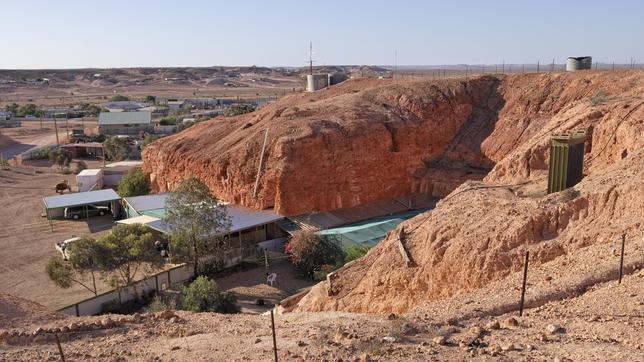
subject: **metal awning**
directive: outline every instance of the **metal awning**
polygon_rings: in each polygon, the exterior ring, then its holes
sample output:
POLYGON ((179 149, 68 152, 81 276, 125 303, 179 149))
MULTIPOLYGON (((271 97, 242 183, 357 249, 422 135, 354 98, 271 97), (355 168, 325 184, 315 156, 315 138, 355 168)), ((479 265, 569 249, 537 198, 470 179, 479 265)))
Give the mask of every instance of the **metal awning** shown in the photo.
POLYGON ((119 195, 112 189, 101 190, 84 192, 72 193, 62 195, 43 197, 43 202, 47 210, 86 205, 106 203, 108 202, 117 201, 121 199, 119 195))

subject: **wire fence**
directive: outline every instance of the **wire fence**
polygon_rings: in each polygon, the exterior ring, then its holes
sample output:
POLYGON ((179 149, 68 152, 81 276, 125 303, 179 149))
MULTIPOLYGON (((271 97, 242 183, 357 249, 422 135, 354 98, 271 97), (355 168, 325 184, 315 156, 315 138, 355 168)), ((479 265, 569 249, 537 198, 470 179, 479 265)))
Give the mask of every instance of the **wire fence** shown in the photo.
MULTIPOLYGON (((544 73, 562 73, 566 72, 566 64, 556 63, 553 59, 553 62, 547 63, 535 62, 537 63, 507 63, 488 65, 471 65, 467 64, 455 66, 438 67, 428 67, 422 70, 416 69, 397 69, 394 73, 394 78, 414 78, 418 77, 427 78, 459 78, 463 77, 488 75, 511 74, 544 73)), ((597 62, 593 64, 590 70, 597 71, 614 71, 644 69, 644 65, 631 61, 630 64, 617 63, 613 62, 597 62)))

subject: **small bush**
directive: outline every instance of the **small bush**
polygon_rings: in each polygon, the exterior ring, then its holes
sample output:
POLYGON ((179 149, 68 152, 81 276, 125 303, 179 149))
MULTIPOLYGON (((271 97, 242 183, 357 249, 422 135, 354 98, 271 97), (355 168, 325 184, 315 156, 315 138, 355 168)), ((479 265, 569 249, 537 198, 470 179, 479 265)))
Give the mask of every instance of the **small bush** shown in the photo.
POLYGON ((580 192, 577 190, 573 188, 569 188, 562 191, 560 200, 562 201, 560 202, 568 202, 573 200, 580 196, 580 192))
POLYGON ((211 276, 219 273, 225 269, 226 265, 224 261, 216 258, 203 262, 201 262, 198 266, 197 272, 199 276, 211 276))
POLYGON ((181 304, 183 309, 196 312, 238 313, 240 309, 237 305, 235 296, 229 293, 221 292, 219 288, 215 282, 203 276, 199 276, 188 286, 183 289, 181 304))
POLYGON ((255 111, 255 107, 249 104, 239 103, 235 104, 233 104, 226 109, 224 113, 225 116, 234 116, 252 112, 255 111))
POLYGON ((145 294, 137 298, 132 299, 127 301, 121 302, 117 299, 112 300, 102 304, 101 307, 101 314, 130 314, 138 311, 142 308, 149 304, 152 299, 152 295, 153 291, 149 294, 145 294))
POLYGON ((349 262, 357 259, 363 256, 368 252, 369 248, 364 247, 356 244, 357 245, 353 245, 347 249, 346 254, 344 261, 345 264, 349 262))
POLYGON ((129 101, 130 100, 127 96, 119 95, 118 94, 113 96, 110 99, 111 102, 125 101, 129 101))
POLYGON ((177 121, 176 117, 172 116, 167 116, 169 117, 164 117, 160 120, 159 124, 162 125, 176 125, 177 121))
POLYGON ((37 160, 48 159, 50 158, 50 153, 51 155, 52 149, 49 147, 44 147, 39 149, 34 153, 33 159, 37 160))
POLYGON ((605 92, 601 90, 599 90, 599 91, 589 98, 591 105, 596 106, 607 102, 608 98, 605 92))
POLYGON ((161 296, 157 294, 152 299, 152 300, 145 310, 151 313, 155 312, 159 312, 167 310, 172 310, 176 309, 176 304, 171 301, 164 301, 162 297, 161 296))

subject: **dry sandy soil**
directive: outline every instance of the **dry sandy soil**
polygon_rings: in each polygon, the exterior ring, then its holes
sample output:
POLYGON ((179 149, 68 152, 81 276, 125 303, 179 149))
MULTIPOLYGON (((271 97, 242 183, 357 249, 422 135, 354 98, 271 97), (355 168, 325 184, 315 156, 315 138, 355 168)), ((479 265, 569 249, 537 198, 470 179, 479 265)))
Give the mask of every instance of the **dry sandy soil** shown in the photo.
POLYGON ((20 104, 35 103, 40 106, 77 105, 82 102, 97 103, 105 102, 116 93, 142 100, 148 95, 170 98, 191 98, 200 97, 233 98, 276 97, 303 87, 303 83, 299 75, 288 71, 266 68, 230 68, 214 67, 212 68, 147 68, 101 69, 51 70, 0 70, 0 106, 15 102, 20 104), (43 77, 51 80, 45 85, 33 85, 25 83, 22 78, 32 81, 43 77), (101 74, 101 78, 95 78, 94 74, 101 74))
MULTIPOLYGON (((39 120, 23 120, 20 127, 8 128, 4 128, 0 129, 0 149, 6 160, 18 154, 34 148, 50 145, 55 145, 57 140, 54 123, 53 121, 43 121, 42 126, 39 120)), ((71 129, 84 127, 88 130, 96 126, 96 121, 73 119, 66 122, 63 120, 57 122, 58 132, 58 141, 61 143, 66 143, 68 128, 71 135, 71 129)))
MULTIPOLYGON (((0 170, 0 199, 3 206, 0 210, 0 218, 3 222, 0 226, 0 242, 3 252, 3 261, 0 265, 0 291, 38 302, 51 308, 59 308, 89 297, 93 294, 78 285, 66 290, 57 288, 48 278, 44 271, 45 265, 49 257, 58 253, 54 248, 54 243, 67 239, 75 235, 95 235, 111 228, 114 220, 109 216, 92 218, 89 223, 82 221, 55 220, 53 233, 46 218, 42 216, 44 209, 41 197, 55 195, 54 186, 58 181, 65 179, 75 186, 75 176, 52 173, 48 168, 37 168, 41 173, 31 174, 5 170, 0 170)), ((99 283, 100 291, 107 291, 107 288, 99 283)), ((33 172, 33 168, 22 172, 33 172)))
MULTIPOLYGON (((475 294, 464 294, 421 307, 409 314, 382 316, 339 312, 297 313, 276 316, 277 343, 280 360, 291 361, 429 361, 495 360, 504 361, 641 361, 644 354, 644 343, 640 337, 644 326, 643 307, 644 271, 625 276, 621 286, 614 281, 601 282, 570 295, 543 301, 525 310, 523 318, 518 316, 516 310, 497 310, 499 299, 510 297, 515 307, 519 292, 503 283, 495 283, 482 288, 475 294)), ((3 311, 0 315, 0 359, 9 361, 58 360, 58 352, 51 331, 58 331, 65 356, 70 360, 111 361, 178 361, 199 360, 228 361, 271 361, 273 357, 269 316, 202 314, 181 312, 138 316, 64 317, 50 314, 32 303, 2 295, 3 311)), ((537 298, 545 291, 546 278, 563 265, 559 264, 544 272, 531 273, 530 295, 537 298)), ((520 279, 520 272, 510 276, 506 282, 515 285, 520 279)))

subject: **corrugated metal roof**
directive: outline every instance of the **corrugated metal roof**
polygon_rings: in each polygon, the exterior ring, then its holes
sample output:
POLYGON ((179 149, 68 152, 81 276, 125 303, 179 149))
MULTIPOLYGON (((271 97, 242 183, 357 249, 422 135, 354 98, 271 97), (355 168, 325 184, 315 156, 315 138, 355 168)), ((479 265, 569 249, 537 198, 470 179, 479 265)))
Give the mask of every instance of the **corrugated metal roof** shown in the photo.
MULTIPOLYGON (((142 196, 130 197, 124 199, 133 209, 147 217, 154 219, 146 223, 149 227, 162 232, 167 232, 167 225, 161 220, 165 215, 165 202, 170 193, 162 193, 164 194, 146 195, 142 196)), ((231 233, 249 228, 266 224, 283 219, 283 217, 267 210, 255 210, 241 206, 227 205, 227 212, 231 219, 231 233)))
POLYGON ((142 213, 145 211, 165 208, 166 200, 170 193, 160 193, 162 194, 142 195, 144 196, 127 197, 123 199, 135 210, 140 213, 142 213))
POLYGON ((104 203, 112 201, 120 200, 120 196, 112 189, 101 190, 84 192, 72 193, 62 195, 43 197, 43 201, 47 209, 55 209, 76 206, 104 203))
POLYGON ((113 125, 136 124, 151 124, 151 112, 102 112, 99 116, 98 125, 113 125))

